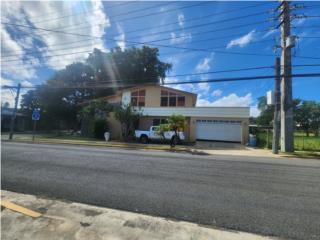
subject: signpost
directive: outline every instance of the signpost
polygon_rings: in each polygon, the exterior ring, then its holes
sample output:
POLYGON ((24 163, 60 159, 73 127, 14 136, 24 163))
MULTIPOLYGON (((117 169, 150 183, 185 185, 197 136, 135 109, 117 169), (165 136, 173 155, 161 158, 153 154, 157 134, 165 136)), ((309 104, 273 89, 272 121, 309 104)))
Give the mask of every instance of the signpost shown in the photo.
POLYGON ((36 125, 37 121, 41 120, 40 119, 40 108, 35 108, 32 113, 32 119, 34 123, 33 126, 33 142, 35 139, 36 125))

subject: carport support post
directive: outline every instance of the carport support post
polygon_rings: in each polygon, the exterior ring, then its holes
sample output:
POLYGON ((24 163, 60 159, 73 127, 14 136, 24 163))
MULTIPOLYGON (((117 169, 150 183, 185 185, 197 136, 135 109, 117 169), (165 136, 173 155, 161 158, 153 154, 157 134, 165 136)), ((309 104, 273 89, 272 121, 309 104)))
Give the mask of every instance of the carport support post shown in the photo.
POLYGON ((279 147, 280 127, 280 98, 281 100, 280 91, 280 83, 281 85, 280 78, 280 59, 281 58, 277 57, 275 63, 275 89, 274 94, 275 99, 274 112, 273 131, 272 151, 274 154, 278 154, 279 147))

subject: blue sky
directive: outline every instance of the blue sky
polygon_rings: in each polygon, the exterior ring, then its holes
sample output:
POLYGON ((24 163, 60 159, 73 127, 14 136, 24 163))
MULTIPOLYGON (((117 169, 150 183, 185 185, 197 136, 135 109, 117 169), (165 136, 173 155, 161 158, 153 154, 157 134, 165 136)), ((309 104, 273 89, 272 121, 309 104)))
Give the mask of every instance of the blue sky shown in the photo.
MULTIPOLYGON (((56 33, 6 25, 1 26, 1 49, 2 55, 1 84, 11 85, 21 82, 25 87, 40 84, 52 76, 54 72, 75 61, 83 61, 94 47, 106 50, 119 45, 122 49, 132 46, 132 42, 142 42, 160 48, 160 60, 174 64, 169 76, 265 66, 272 66, 280 50, 274 51, 279 42, 280 33, 271 29, 279 24, 274 18, 277 14, 272 12, 278 5, 277 1, 194 2, 138 2, 60 1, 25 2, 3 2, 1 10, 2 22, 63 31, 94 36, 93 38, 56 33), (193 51, 189 49, 205 49, 205 51, 193 51), (151 44, 165 45, 172 47, 156 46, 151 44), (252 52, 258 55, 244 55, 252 52)), ((273 80, 269 80, 170 85, 175 88, 198 93, 198 106, 251 106, 253 116, 258 114, 256 107, 258 98, 274 87, 273 80)), ((293 12, 297 16, 305 15, 314 17, 292 20, 292 34, 299 37, 297 44, 293 51, 293 64, 320 64, 320 38, 311 38, 320 36, 320 1, 299 2, 292 3, 306 6, 293 12)), ((320 77, 301 79, 293 79, 293 98, 320 101, 320 77)), ((175 82, 193 80, 263 75, 272 75, 274 71, 271 67, 262 69, 236 72, 169 77, 165 81, 175 82)), ((312 67, 293 67, 293 73, 319 72, 320 66, 312 67)), ((13 95, 7 90, 2 90, 2 101, 13 102, 13 95)))

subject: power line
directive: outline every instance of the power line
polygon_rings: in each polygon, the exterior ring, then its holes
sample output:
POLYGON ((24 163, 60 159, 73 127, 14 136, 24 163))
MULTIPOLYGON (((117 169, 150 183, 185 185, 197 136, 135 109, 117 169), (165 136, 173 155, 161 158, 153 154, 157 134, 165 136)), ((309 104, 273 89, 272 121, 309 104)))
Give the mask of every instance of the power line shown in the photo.
MULTIPOLYGON (((47 86, 43 85, 31 86, 21 86, 21 88, 28 89, 35 89, 39 87, 42 87, 52 89, 102 89, 118 87, 123 87, 136 86, 148 84, 153 84, 155 83, 147 82, 142 82, 140 83, 131 83, 127 84, 127 83, 123 84, 115 83, 111 85, 106 85, 84 86, 47 86)), ((162 85, 171 85, 190 84, 201 83, 224 82, 239 81, 256 80, 269 79, 273 79, 276 77, 273 75, 268 75, 264 76, 250 76, 244 77, 222 78, 218 79, 198 80, 189 81, 173 82, 166 82, 162 85)), ((292 74, 288 76, 281 75, 281 77, 287 77, 304 78, 309 77, 311 78, 320 76, 320 73, 310 73, 308 74, 292 74)), ((17 86, 10 86, 6 85, 2 87, 2 89, 17 88, 17 86)))
MULTIPOLYGON (((91 49, 87 51, 91 52, 92 50, 93 45, 91 44, 92 45, 85 44, 87 45, 83 45, 72 47, 72 49, 74 49, 86 47, 91 47, 91 49)), ((274 41, 270 39, 267 40, 261 40, 253 41, 249 44, 253 44, 269 42, 274 41)), ((226 45, 222 45, 210 47, 213 49, 224 49, 229 46, 228 45, 227 43, 226 45)), ((15 58, 17 59, 1 60, 1 62, 14 62, 22 60, 19 58, 15 58)), ((50 52, 53 51, 59 51, 70 50, 70 47, 66 47, 68 48, 55 49, 49 50, 50 52)), ((197 41, 192 41, 192 43, 203 42, 211 41, 212 39, 210 38, 208 39, 204 39, 197 41)), ((62 56, 59 54, 57 55, 49 55, 41 56, 41 58, 48 58, 58 56, 62 56)), ((27 54, 45 53, 44 51, 38 50, 39 51, 27 52, 27 54)), ((18 56, 21 54, 17 54, 15 55, 10 55, 13 56, 18 56)), ((68 55, 68 53, 65 54, 68 55)), ((174 43, 177 44, 179 43, 174 43)), ((81 53, 83 53, 82 51, 81 53)), ((70 54, 72 54, 71 52, 70 54)))
MULTIPOLYGON (((267 76, 259 76, 241 77, 225 78, 217 79, 199 80, 191 81, 173 82, 166 82, 165 85, 169 85, 186 84, 202 83, 215 82, 223 82, 238 81, 251 80, 270 79, 270 78, 273 79, 276 77, 274 75, 271 75, 267 76)), ((320 76, 320 73, 311 73, 307 74, 292 74, 289 76, 280 75, 282 76, 280 77, 298 77, 296 78, 305 77, 316 77, 320 76)))
MULTIPOLYGON (((222 15, 228 13, 232 12, 246 9, 254 7, 263 6, 261 5, 269 4, 269 2, 267 3, 259 4, 251 6, 247 6, 242 8, 239 8, 221 12, 211 14, 201 17, 192 18, 185 20, 181 21, 184 22, 193 21, 199 19, 203 19, 212 16, 222 15)), ((143 29, 139 29, 126 32, 126 34, 143 31, 150 29, 151 28, 141 28, 143 29)), ((175 24, 180 23, 179 21, 174 21, 176 22, 154 26, 156 27, 167 26, 175 24)), ((75 27, 70 29, 70 27, 64 27, 62 28, 56 28, 53 30, 69 29, 67 30, 76 29, 84 29, 75 27)), ((121 36, 118 34, 110 37, 116 37, 121 36)), ((83 24, 83 22, 79 24, 75 24, 75 25, 79 25, 78 26, 83 24)), ((193 6, 193 5, 189 6, 183 7, 185 8, 193 6)), ((92 26, 91 25, 87 27, 84 28, 88 28, 92 26)), ((181 8, 177 8, 176 10, 180 9, 181 8)), ((49 34, 44 34, 47 35, 49 34)), ((45 35, 40 35, 43 36, 45 35)), ((181 29, 180 30, 181 32, 181 29)))
MULTIPOLYGON (((63 27, 55 28, 52 30, 58 30, 65 29, 72 30, 70 29, 74 30, 81 29, 91 28, 91 22, 90 25, 85 27, 73 27, 71 26, 67 27, 63 27)), ((186 6, 173 9, 172 8, 172 12, 174 9, 175 11, 177 10, 193 7, 200 5, 206 4, 210 2, 202 2, 204 3, 199 3, 192 5, 190 5, 186 6)), ((77 26, 82 25, 86 23, 90 23, 88 22, 80 22, 82 23, 73 24, 73 26, 77 26)), ((161 12, 161 14, 164 13, 163 14, 167 12, 165 11, 163 12, 161 12)), ((116 34, 118 35, 114 35, 116 36, 120 36, 120 34, 116 34)), ((32 34, 32 32, 31 32, 27 34, 32 34)), ((49 34, 45 34, 46 37, 49 34)), ((149 15, 155 15, 153 14, 155 13, 151 14, 149 15)), ((170 3, 174 3, 176 2, 172 2, 170 3)), ((140 17, 146 16, 144 15, 140 17)), ((169 5, 168 3, 167 5, 169 5)), ((109 16, 108 18, 110 18, 109 16)), ((44 36, 43 34, 42 36, 44 36)))
MULTIPOLYGON (((214 32, 218 32, 220 31, 236 29, 249 26, 256 25, 266 22, 264 21, 258 21, 260 22, 256 22, 248 24, 244 24, 228 27, 221 28, 203 32, 192 33, 193 36, 210 33, 214 32)), ((183 35, 184 36, 176 36, 175 38, 169 37, 171 38, 167 38, 159 39, 142 43, 139 44, 142 44, 151 43, 169 40, 185 38, 187 37, 183 35)), ((230 37, 234 37, 236 36, 241 37, 241 35, 238 35, 234 34, 232 35, 227 36, 224 38, 230 37)), ((216 38, 211 38, 210 40, 222 39, 225 37, 214 37, 216 38)), ((266 32, 271 30, 267 29, 266 30, 258 31, 255 32, 266 32)), ((75 43, 84 41, 85 40, 81 40, 73 42, 75 43)), ((113 41, 117 41, 119 40, 111 39, 109 40, 113 41)), ((31 26, 30 26, 25 26, 23 27, 32 28, 31 26)), ((92 36, 86 36, 91 38, 95 38, 92 36)), ((138 45, 136 44, 132 44, 131 46, 138 45)), ((49 29, 51 30, 49 31, 57 31, 55 30, 49 29)), ((4 57, 6 57, 13 56, 11 55, 7 56, 4 57)), ((104 37, 98 37, 100 39, 104 37)), ((86 41, 89 40, 91 40, 90 39, 86 39, 86 41)), ((242 33, 245 34, 247 33, 242 33)), ((97 40, 99 39, 94 39, 97 40)), ((16 54, 19 55, 21 54, 16 54)))
MULTIPOLYGON (((236 18, 226 19, 209 23, 209 24, 213 24, 222 22, 231 21, 239 19, 248 17, 253 16, 257 14, 263 13, 266 11, 258 13, 249 15, 237 17, 236 18)), ((232 27, 227 27, 229 28, 225 28, 214 30, 208 31, 211 32, 225 30, 234 28, 232 27)), ((157 42, 166 40, 170 40, 174 38, 164 38, 166 39, 161 39, 153 41, 151 42, 157 42)), ((234 8, 234 10, 217 13, 220 14, 221 14, 229 12, 236 10, 234 8)), ((239 26, 233 26, 237 28, 244 26, 248 26, 246 23, 245 25, 239 26)), ((197 26, 191 26, 190 28, 198 27, 200 25, 195 25, 197 26)), ((175 38, 180 38, 185 36, 178 36, 175 38)), ((196 33, 196 35, 201 34, 204 32, 199 32, 201 33, 196 33)), ((182 31, 185 29, 178 29, 176 30, 182 31)), ((57 31, 54 29, 49 29, 52 31, 57 31)), ((255 6, 248 6, 251 7, 255 7, 258 5, 253 5, 255 6)), ((257 24, 264 23, 262 22, 257 22, 257 24)), ((85 40, 81 40, 80 41, 76 41, 76 42, 80 42, 85 40)), ((157 34, 161 34, 161 32, 159 33, 154 33, 157 34)), ((259 4, 260 7, 263 4, 259 4)), ((249 7, 244 7, 246 8, 241 8, 244 9, 249 7)), ((265 4, 264 2, 263 6, 265 4)), ((23 27, 28 27, 26 26, 25 26, 23 27)), ((91 36, 90 36, 88 37, 93 37, 91 36)), ((252 23, 251 25, 253 25, 252 23)), ((32 28, 31 26, 30 28, 32 28)), ((35 29, 34 27, 33 29, 35 29)), ((59 32, 61 32, 60 30, 59 32)), ((69 32, 68 34, 70 34, 69 32)), ((143 42, 142 44, 144 44, 143 42)), ((17 55, 19 55, 18 53, 17 55)), ((10 54, 9 56, 11 56, 10 54)), ((9 26, 9 23, 8 24, 9 26)))
MULTIPOLYGON (((108 6, 108 9, 110 9, 121 6, 130 4, 136 2, 134 1, 131 1, 127 2, 122 2, 113 6, 108 6)), ((32 20, 39 18, 42 18, 44 16, 48 17, 46 16, 50 15, 58 13, 56 12, 58 11, 54 11, 44 14, 39 15, 32 17, 31 21, 32 20)), ((90 12, 94 12, 98 10, 93 10, 95 11, 89 11, 78 13, 79 15, 81 14, 85 14, 90 12)), ((110 3, 112 3, 112 1, 107 2, 110 3)), ((72 10, 72 6, 71 8, 68 9, 71 10, 72 10)), ((35 23, 37 23, 36 21, 35 23)))
POLYGON ((199 6, 204 5, 212 2, 208 1, 204 1, 206 2, 202 2, 187 6, 185 6, 178 8, 170 9, 162 12, 158 12, 150 13, 143 15, 129 18, 119 19, 116 21, 121 22, 122 22, 131 20, 140 18, 144 18, 149 16, 153 16, 165 13, 172 12, 178 10, 184 9, 186 8, 199 6))
MULTIPOLYGON (((222 15, 227 14, 233 12, 237 12, 246 9, 257 7, 261 6, 266 4, 267 3, 262 3, 251 6, 248 6, 240 8, 238 8, 226 11, 214 13, 211 13, 211 14, 199 17, 195 17, 182 20, 181 22, 186 23, 186 22, 198 20, 202 20, 209 17, 222 15)), ((167 26, 179 24, 180 22, 181 21, 174 21, 176 22, 172 22, 164 24, 154 26, 154 28, 158 28, 164 26, 168 27, 167 26)), ((150 28, 143 28, 134 30, 130 31, 127 31, 126 34, 143 31, 150 30, 150 28)))
MULTIPOLYGON (((254 67, 244 68, 234 69, 224 70, 214 71, 195 73, 189 73, 183 74, 169 75, 164 78, 174 78, 184 76, 189 76, 206 75, 222 73, 226 73, 239 72, 257 70, 270 69, 274 69, 274 66, 260 66, 258 67, 254 67)), ((141 80, 141 78, 137 79, 114 79, 107 81, 100 81, 97 83, 106 83, 125 82, 137 80, 141 80)), ((301 64, 299 65, 294 65, 292 66, 299 67, 309 67, 320 66, 320 64, 301 64)), ((90 84, 95 84, 98 82, 93 82, 90 84)), ((153 77, 157 77, 155 76, 150 76, 153 77)))
MULTIPOLYGON (((207 26, 220 23, 224 23, 225 22, 239 20, 247 18, 261 15, 267 13, 266 11, 262 11, 264 12, 260 12, 243 16, 240 16, 232 18, 220 20, 219 21, 209 22, 201 24, 191 26, 187 27, 184 27, 183 30, 191 29, 195 28, 204 27, 202 26, 207 26)), ((149 34, 148 33, 148 37, 150 36, 161 35, 159 34, 169 33, 177 31, 181 31, 181 28, 177 28, 177 29, 168 30, 155 33, 149 34)), ((141 36, 136 36, 130 39, 135 39, 140 38, 145 36, 143 35, 139 35, 141 36)), ((267 22, 269 21, 264 21, 267 22)))
MULTIPOLYGON (((79 13, 75 13, 66 15, 51 19, 47 19, 36 22, 33 23, 35 24, 54 21, 61 19, 62 19, 78 15, 88 14, 87 13, 100 11, 101 9, 98 10, 87 11, 85 12, 79 13)), ((130 11, 114 15, 109 17, 114 17, 126 15, 130 14, 147 10, 154 8, 157 8, 163 6, 169 5, 175 2, 168 2, 170 3, 160 4, 156 6, 153 6, 140 9, 132 11, 130 11)), ((121 5, 126 5, 129 3, 125 3, 121 5)))
MULTIPOLYGON (((29 26, 19 24, 3 23, 2 24, 6 25, 10 25, 20 27, 36 29, 44 31, 53 32, 70 35, 79 36, 91 37, 96 39, 100 39, 104 37, 90 36, 92 35, 83 34, 71 33, 63 31, 46 29, 45 28, 41 28, 29 26)), ((159 47, 172 48, 197 51, 211 52, 214 50, 212 49, 198 49, 182 47, 172 46, 160 44, 153 44, 153 43, 149 45, 151 45, 159 47)), ((270 54, 250 53, 233 52, 229 51, 227 52, 223 51, 215 51, 215 52, 223 54, 245 55, 258 56, 275 56, 270 54)), ((149 42, 141 42, 125 40, 123 42, 131 43, 136 45, 145 44, 149 44, 149 42)), ((117 40, 104 38, 111 41, 119 41, 117 40)))

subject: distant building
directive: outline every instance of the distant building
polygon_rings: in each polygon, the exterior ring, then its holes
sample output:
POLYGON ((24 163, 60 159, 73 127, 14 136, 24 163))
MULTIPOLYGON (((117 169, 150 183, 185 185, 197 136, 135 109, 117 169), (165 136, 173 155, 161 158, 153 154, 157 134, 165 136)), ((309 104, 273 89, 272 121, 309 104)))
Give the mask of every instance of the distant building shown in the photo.
MULTIPOLYGON (((14 108, 2 108, 1 111, 1 131, 4 132, 9 131, 10 129, 11 116, 12 116, 14 108)), ((16 115, 15 124, 15 131, 24 131, 26 127, 27 117, 25 114, 19 113, 17 111, 16 115)))

